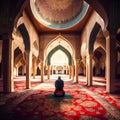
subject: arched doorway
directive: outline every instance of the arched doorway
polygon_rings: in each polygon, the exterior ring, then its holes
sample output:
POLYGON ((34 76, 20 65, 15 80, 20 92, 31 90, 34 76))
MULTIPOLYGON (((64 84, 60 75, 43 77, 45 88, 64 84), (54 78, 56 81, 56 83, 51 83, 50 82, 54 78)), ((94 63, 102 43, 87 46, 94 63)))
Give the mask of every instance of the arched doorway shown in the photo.
POLYGON ((93 73, 94 76, 98 76, 105 77, 105 68, 106 56, 105 51, 100 47, 98 47, 94 52, 93 58, 94 60, 93 73))
POLYGON ((75 57, 74 50, 70 42, 68 41, 70 40, 65 39, 62 35, 58 35, 55 39, 51 40, 51 41, 47 46, 44 53, 46 63, 44 63, 48 66, 50 66, 51 71, 50 73, 51 75, 56 74, 62 74, 67 76, 70 75, 71 71, 70 67, 72 64, 75 57))
POLYGON ((66 70, 66 66, 70 65, 68 63, 68 58, 66 54, 62 51, 61 50, 57 50, 51 57, 51 66, 55 66, 56 70, 55 68, 55 73, 58 74, 66 74, 67 68, 66 70))

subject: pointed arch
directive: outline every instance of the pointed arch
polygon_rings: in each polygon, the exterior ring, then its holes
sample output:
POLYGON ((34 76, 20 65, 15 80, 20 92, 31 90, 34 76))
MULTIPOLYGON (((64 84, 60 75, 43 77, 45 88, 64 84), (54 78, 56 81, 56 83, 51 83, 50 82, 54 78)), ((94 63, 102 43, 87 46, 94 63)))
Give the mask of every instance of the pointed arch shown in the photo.
POLYGON ((93 58, 94 62, 93 69, 93 75, 96 75, 99 76, 97 75, 101 76, 105 76, 105 68, 106 70, 105 66, 106 67, 105 63, 106 59, 106 53, 104 49, 100 46, 94 50, 94 52, 93 56, 94 54, 93 58))
POLYGON ((62 51, 67 55, 69 62, 68 62, 70 66, 72 63, 72 57, 68 50, 63 47, 60 45, 58 45, 58 46, 51 50, 48 55, 47 57, 48 63, 50 66, 51 62, 50 60, 52 56, 56 51, 61 50, 62 51))
POLYGON ((109 23, 108 18, 108 17, 105 7, 97 0, 84 0, 93 7, 102 18, 104 20, 105 26, 108 26, 108 21, 109 23))
POLYGON ((101 27, 97 22, 96 22, 94 26, 90 35, 89 44, 89 53, 92 53, 93 52, 94 44, 94 43, 96 39, 96 37, 101 27))
POLYGON ((56 36, 56 37, 51 40, 50 41, 46 46, 45 50, 44 51, 44 57, 47 64, 48 62, 48 55, 50 52, 52 50, 58 46, 60 45, 69 52, 70 56, 71 56, 71 60, 70 64, 74 61, 75 57, 75 50, 73 46, 70 41, 60 34, 56 36))
POLYGON ((25 47, 25 50, 30 50, 30 38, 27 30, 24 24, 25 23, 21 24, 18 28, 18 29, 20 32, 23 38, 24 43, 25 47))

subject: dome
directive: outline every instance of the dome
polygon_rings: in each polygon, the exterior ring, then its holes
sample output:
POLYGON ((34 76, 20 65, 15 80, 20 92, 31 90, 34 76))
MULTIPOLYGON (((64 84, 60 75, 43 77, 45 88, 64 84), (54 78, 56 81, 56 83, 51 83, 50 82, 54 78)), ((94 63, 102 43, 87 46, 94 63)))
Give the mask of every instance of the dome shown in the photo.
POLYGON ((37 20, 39 22, 47 27, 55 29, 63 29, 68 28, 73 26, 82 20, 82 19, 86 13, 88 9, 89 6, 85 1, 81 0, 31 0, 30 3, 31 9, 34 16, 37 20))

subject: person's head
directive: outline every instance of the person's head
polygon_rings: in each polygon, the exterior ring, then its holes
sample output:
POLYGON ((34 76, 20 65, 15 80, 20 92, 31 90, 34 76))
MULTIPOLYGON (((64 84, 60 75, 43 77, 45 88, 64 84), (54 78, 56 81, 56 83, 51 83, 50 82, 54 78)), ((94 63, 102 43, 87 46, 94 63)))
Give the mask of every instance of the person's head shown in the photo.
POLYGON ((58 76, 58 79, 61 79, 61 76, 58 76))

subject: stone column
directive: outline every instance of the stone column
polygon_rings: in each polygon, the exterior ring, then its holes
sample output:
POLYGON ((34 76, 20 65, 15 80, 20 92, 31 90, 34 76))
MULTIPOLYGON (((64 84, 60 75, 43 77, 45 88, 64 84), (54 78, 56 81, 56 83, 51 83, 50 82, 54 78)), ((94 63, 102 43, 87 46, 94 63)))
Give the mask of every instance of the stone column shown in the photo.
POLYGON ((13 59, 13 54, 12 47, 13 49, 11 36, 8 35, 10 34, 6 34, 2 36, 3 38, 2 37, 3 43, 2 52, 2 56, 3 70, 3 91, 4 93, 8 93, 13 91, 13 86, 12 71, 13 64, 12 61, 13 59), (11 66, 11 62, 12 64, 11 66))
POLYGON ((75 73, 76 83, 78 83, 78 69, 79 65, 78 67, 79 63, 79 59, 76 59, 76 64, 75 73))
POLYGON ((13 41, 12 39, 11 50, 11 92, 14 92, 14 78, 13 80, 14 72, 14 46, 13 41))
POLYGON ((67 65, 65 65, 64 68, 64 74, 67 75, 67 65))
POLYGON ((69 79, 71 79, 71 65, 69 65, 69 79))
POLYGON ((53 75, 53 69, 52 71, 53 67, 51 65, 51 75, 53 75))
POLYGON ((93 73, 92 64, 92 60, 93 54, 92 53, 88 53, 86 57, 86 70, 87 84, 88 86, 92 86, 92 81, 93 83, 92 79, 93 73))
POLYGON ((44 82, 44 61, 41 60, 41 82, 44 82))
POLYGON ((66 64, 66 75, 68 75, 68 66, 66 64))
POLYGON ((36 57, 34 57, 33 60, 33 77, 35 80, 36 70, 36 57))
POLYGON ((29 89, 31 88, 30 80, 31 76, 31 72, 32 58, 32 53, 30 51, 26 51, 26 88, 29 89))
POLYGON ((48 65, 48 79, 50 79, 50 65, 48 65))
POLYGON ((72 62, 72 74, 71 72, 72 76, 71 74, 72 78, 71 76, 72 80, 74 80, 74 64, 72 62))
POLYGON ((18 67, 15 67, 16 71, 15 77, 16 76, 18 76, 18 67))
POLYGON ((114 93, 115 91, 114 85, 115 81, 115 77, 116 73, 115 75, 116 71, 116 36, 112 34, 111 33, 110 37, 107 37, 106 40, 106 91, 109 93, 114 93))
POLYGON ((53 74, 54 66, 52 64, 52 76, 53 74))

